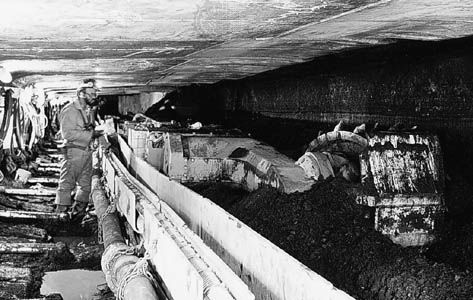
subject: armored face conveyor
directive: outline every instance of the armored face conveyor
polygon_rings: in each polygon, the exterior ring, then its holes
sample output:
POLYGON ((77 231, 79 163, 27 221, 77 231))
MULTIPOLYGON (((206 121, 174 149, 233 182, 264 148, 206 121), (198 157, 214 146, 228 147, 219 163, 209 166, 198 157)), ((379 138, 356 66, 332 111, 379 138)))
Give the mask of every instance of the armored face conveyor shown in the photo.
POLYGON ((133 153, 129 145, 119 136, 118 138, 122 162, 112 153, 102 153, 102 166, 110 195, 115 201, 117 209, 126 219, 135 232, 141 236, 152 268, 159 275, 163 285, 173 299, 330 299, 352 299, 349 295, 334 287, 330 282, 311 270, 244 224, 208 199, 201 196, 186 187, 179 182, 172 180, 150 164, 133 153))

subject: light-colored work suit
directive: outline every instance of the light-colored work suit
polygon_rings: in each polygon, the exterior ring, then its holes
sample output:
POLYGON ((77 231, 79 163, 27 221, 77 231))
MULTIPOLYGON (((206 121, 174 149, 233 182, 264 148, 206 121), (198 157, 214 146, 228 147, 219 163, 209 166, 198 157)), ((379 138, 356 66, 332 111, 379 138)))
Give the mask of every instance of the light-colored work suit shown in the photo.
POLYGON ((93 122, 91 114, 85 107, 82 107, 78 99, 63 108, 59 116, 60 128, 62 136, 65 141, 64 150, 65 157, 61 166, 58 189, 55 201, 57 205, 69 206, 72 204, 71 193, 77 186, 75 201, 80 202, 86 206, 89 201, 89 196, 91 189, 92 165, 92 153, 90 146, 93 130, 86 128, 93 122))

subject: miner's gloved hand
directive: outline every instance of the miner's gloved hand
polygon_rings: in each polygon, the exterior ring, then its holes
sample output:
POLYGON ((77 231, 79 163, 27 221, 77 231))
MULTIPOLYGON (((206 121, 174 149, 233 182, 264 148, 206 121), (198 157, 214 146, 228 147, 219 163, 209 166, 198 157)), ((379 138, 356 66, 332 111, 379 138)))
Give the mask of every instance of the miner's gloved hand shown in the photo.
POLYGON ((103 135, 105 133, 101 130, 93 130, 92 134, 92 138, 94 139, 99 137, 103 135))
POLYGON ((88 124, 85 126, 85 130, 94 130, 95 126, 92 124, 88 124))

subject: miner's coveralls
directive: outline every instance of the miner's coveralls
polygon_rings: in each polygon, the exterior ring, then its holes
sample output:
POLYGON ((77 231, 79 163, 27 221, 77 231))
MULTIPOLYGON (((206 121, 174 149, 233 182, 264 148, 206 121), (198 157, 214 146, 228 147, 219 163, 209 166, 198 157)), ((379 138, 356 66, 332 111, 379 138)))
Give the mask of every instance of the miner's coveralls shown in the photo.
POLYGON ((92 121, 91 113, 81 106, 77 99, 63 108, 59 116, 60 128, 62 136, 65 141, 64 146, 64 159, 61 166, 58 189, 56 200, 57 205, 69 206, 72 204, 71 193, 77 185, 75 201, 84 204, 89 202, 89 197, 91 189, 92 165, 92 152, 90 148, 93 132, 89 127, 92 121))

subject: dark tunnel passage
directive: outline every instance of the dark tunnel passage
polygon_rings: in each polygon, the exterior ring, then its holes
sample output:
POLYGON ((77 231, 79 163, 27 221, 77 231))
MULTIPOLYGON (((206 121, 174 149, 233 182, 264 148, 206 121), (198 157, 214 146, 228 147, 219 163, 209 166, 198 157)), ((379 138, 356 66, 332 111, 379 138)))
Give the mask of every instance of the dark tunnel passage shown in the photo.
POLYGON ((128 1, 70 0, 21 1, 6 2, 0 24, 0 209, 0 299, 191 300, 473 300, 473 54, 473 1, 439 0, 225 0, 128 1))

